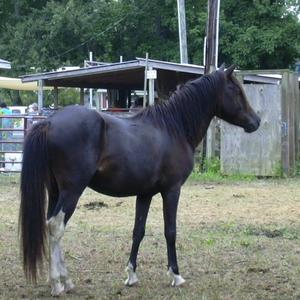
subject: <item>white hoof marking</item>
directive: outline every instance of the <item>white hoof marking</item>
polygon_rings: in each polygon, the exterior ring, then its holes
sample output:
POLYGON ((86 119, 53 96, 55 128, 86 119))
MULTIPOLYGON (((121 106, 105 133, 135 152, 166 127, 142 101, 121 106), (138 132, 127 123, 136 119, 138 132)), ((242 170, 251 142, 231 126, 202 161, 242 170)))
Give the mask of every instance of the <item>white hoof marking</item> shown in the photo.
POLYGON ((64 285, 63 285, 59 282, 54 284, 53 284, 51 292, 51 294, 53 297, 57 297, 61 295, 64 291, 64 285))
POLYGON ((72 281, 71 279, 67 279, 65 283, 65 292, 67 293, 74 289, 75 287, 75 286, 72 281))
POLYGON ((125 285, 128 286, 132 286, 138 282, 138 279, 136 274, 133 270, 133 267, 131 263, 130 262, 126 268, 126 271, 128 275, 128 277, 125 282, 125 285))
POLYGON ((171 277, 173 279, 171 284, 174 288, 175 287, 179 286, 185 283, 185 279, 180 275, 175 274, 172 269, 171 267, 170 267, 167 273, 167 275, 171 277))

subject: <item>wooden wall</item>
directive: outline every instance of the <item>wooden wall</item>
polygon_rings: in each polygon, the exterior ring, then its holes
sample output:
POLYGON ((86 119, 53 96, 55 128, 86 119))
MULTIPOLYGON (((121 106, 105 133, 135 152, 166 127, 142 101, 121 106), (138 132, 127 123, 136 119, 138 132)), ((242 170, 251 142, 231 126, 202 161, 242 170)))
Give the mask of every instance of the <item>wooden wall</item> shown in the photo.
POLYGON ((223 121, 221 123, 221 149, 220 153, 221 163, 221 172, 228 175, 238 174, 264 176, 274 176, 280 168, 281 160, 281 88, 279 85, 249 84, 244 86, 245 91, 251 105, 261 118, 261 124, 259 129, 255 132, 250 134, 245 133, 243 129, 229 124, 223 121))
POLYGON ((221 148, 220 152, 221 166, 221 171, 225 174, 244 174, 260 176, 275 176, 281 173, 287 176, 293 176, 296 172, 296 162, 300 155, 300 101, 298 77, 293 73, 285 71, 282 75, 282 80, 280 85, 263 84, 244 84, 245 91, 250 103, 255 110, 261 117, 261 125, 257 132, 249 134, 245 133, 243 129, 230 125, 225 122, 221 121, 221 148))

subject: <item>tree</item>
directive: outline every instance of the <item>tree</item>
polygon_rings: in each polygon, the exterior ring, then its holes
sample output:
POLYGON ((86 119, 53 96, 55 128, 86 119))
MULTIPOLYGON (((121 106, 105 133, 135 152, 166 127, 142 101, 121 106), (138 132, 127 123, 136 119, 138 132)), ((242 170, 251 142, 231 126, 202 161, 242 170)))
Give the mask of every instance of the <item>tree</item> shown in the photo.
POLYGON ((222 8, 220 34, 221 61, 238 64, 241 69, 250 69, 286 68, 292 65, 299 56, 300 24, 297 18, 297 10, 292 11, 291 7, 296 8, 296 6, 291 6, 294 1, 280 1, 252 0, 250 6, 248 0, 235 1, 231 0, 222 1, 222 8))
MULTIPOLYGON (((175 0, 95 0, 91 1, 77 0, 18 0, 8 1, 0 0, 0 52, 2 57, 11 61, 13 65, 12 75, 20 75, 25 73, 34 72, 50 71, 64 65, 82 65, 83 61, 88 55, 88 51, 93 51, 95 59, 102 61, 113 62, 118 60, 121 54, 127 60, 140 56, 144 57, 146 52, 150 53, 150 58, 179 62, 179 49, 177 17, 177 6, 175 0)), ((300 40, 299 5, 297 0, 243 0, 239 1, 229 0, 221 0, 220 42, 220 62, 224 61, 228 64, 235 63, 241 68, 247 69, 262 68, 285 68, 293 64, 296 59, 300 57, 300 40)), ((203 41, 205 34, 207 11, 207 0, 186 0, 186 8, 189 58, 191 63, 202 64, 203 58, 203 41)))

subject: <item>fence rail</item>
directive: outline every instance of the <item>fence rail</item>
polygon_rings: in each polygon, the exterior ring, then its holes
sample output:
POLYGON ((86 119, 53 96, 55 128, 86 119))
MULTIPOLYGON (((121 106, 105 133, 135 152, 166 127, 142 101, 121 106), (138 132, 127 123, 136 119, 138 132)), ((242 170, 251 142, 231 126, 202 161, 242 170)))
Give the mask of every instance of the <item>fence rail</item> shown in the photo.
POLYGON ((27 132, 32 126, 35 123, 46 118, 45 116, 31 115, 16 115, 0 115, 0 172, 11 173, 17 173, 21 171, 22 161, 23 146, 24 138, 27 132))

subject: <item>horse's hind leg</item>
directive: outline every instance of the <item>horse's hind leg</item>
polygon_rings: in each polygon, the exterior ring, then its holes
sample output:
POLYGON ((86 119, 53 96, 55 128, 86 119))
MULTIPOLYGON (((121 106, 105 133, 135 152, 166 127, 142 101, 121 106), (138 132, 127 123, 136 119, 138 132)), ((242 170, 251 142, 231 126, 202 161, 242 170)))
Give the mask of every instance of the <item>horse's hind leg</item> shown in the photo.
POLYGON ((60 241, 64 233, 64 214, 61 210, 57 215, 50 218, 48 222, 49 234, 50 261, 50 273, 49 273, 51 288, 51 296, 59 296, 64 290, 64 286, 61 282, 61 261, 60 257, 61 253, 60 245, 60 241))
POLYGON ((149 209, 151 202, 152 196, 138 196, 136 200, 136 205, 135 222, 133 232, 133 240, 130 257, 127 266, 126 270, 128 274, 128 278, 125 282, 126 285, 130 286, 138 282, 138 279, 136 273, 136 268, 137 264, 136 263, 139 246, 145 234, 145 226, 149 209))
POLYGON ((65 267, 64 259, 61 247, 61 240, 64 234, 66 224, 69 219, 73 213, 81 193, 74 193, 64 191, 60 192, 58 201, 52 214, 48 221, 50 250, 50 272, 51 292, 52 296, 59 296, 63 291, 67 292, 71 290, 74 286, 71 279, 69 278, 66 266, 65 267))

